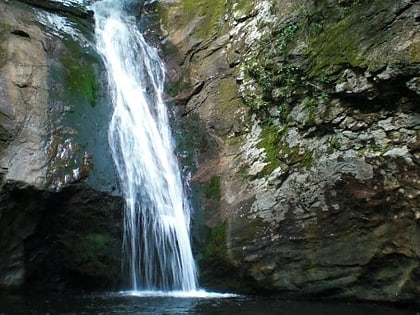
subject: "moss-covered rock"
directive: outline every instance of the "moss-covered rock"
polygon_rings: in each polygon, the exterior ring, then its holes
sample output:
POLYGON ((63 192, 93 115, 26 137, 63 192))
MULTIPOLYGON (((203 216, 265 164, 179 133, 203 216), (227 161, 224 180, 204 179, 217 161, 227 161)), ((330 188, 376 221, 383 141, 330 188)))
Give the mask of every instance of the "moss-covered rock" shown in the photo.
POLYGON ((170 26, 172 30, 178 30, 190 28, 192 25, 191 36, 204 40, 218 33, 221 25, 223 25, 223 15, 226 10, 226 1, 220 0, 211 1, 205 0, 199 0, 195 1, 191 0, 181 0, 170 8, 163 6, 160 7, 163 26, 164 25, 169 25, 169 23, 174 23, 170 26), (190 21, 195 21, 193 26, 190 21))
MULTIPOLYGON (((419 270, 417 249, 418 219, 418 157, 417 145, 419 123, 416 81, 418 74, 417 50, 419 41, 416 4, 404 1, 328 1, 291 1, 226 2, 223 27, 217 32, 207 32, 206 26, 202 30, 196 14, 168 10, 163 25, 169 40, 181 55, 178 65, 186 81, 205 81, 204 88, 182 106, 183 119, 193 118, 200 127, 201 139, 196 148, 197 165, 193 173, 193 184, 202 188, 211 187, 212 179, 218 178, 220 189, 216 204, 200 198, 198 205, 208 236, 199 246, 214 258, 213 264, 226 265, 226 258, 236 269, 240 285, 236 288, 273 291, 290 296, 313 296, 390 301, 414 301, 419 297, 418 280, 419 270), (209 150, 206 144, 209 138, 215 144, 209 150)), ((226 274, 220 275, 203 270, 206 281, 226 285, 226 274)))
POLYGON ((79 102, 91 104, 91 106, 95 106, 98 98, 98 74, 95 70, 95 67, 98 63, 98 59, 90 55, 87 55, 84 50, 80 47, 80 43, 69 38, 68 40, 64 41, 64 46, 59 59, 64 71, 64 82, 70 94, 75 98, 79 98, 79 102))

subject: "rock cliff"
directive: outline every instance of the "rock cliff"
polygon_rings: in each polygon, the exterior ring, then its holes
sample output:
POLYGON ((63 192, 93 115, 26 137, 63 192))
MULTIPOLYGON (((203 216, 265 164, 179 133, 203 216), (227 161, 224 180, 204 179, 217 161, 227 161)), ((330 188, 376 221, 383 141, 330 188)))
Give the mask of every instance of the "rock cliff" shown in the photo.
POLYGON ((0 288, 20 288, 27 286, 33 289, 84 289, 110 287, 120 282, 121 233, 120 229, 122 200, 110 192, 116 187, 110 154, 107 150, 106 133, 102 127, 110 112, 101 96, 101 82, 100 59, 90 51, 89 44, 92 28, 91 15, 75 7, 60 7, 48 1, 2 1, 0 5, 0 225, 0 288))
POLYGON ((420 158, 419 29, 420 6, 418 1, 257 1, 164 0, 157 7, 164 36, 163 49, 168 65, 170 100, 180 114, 179 128, 188 135, 179 135, 180 148, 195 147, 194 153, 187 149, 183 157, 192 177, 196 214, 194 229, 197 255, 201 270, 202 284, 215 288, 273 292, 295 297, 314 296, 389 301, 418 301, 420 294, 420 220, 420 158))

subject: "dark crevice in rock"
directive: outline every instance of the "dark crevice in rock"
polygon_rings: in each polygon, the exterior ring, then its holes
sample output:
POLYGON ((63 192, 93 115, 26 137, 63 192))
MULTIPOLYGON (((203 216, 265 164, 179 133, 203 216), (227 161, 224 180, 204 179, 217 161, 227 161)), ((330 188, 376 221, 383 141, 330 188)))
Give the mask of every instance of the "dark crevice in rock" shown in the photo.
POLYGON ((374 111, 384 108, 392 109, 397 107, 401 99, 405 98, 409 100, 413 103, 420 101, 420 96, 408 87, 407 83, 418 75, 418 69, 414 64, 409 65, 396 65, 388 66, 373 74, 367 74, 367 69, 353 68, 348 68, 344 71, 344 75, 346 82, 342 83, 337 83, 335 92, 330 94, 336 97, 346 100, 355 108, 366 109, 374 111))
POLYGON ((338 124, 323 123, 321 124, 317 124, 315 129, 314 127, 313 131, 312 129, 309 129, 307 133, 303 136, 306 138, 311 137, 320 137, 325 136, 330 134, 334 134, 336 132, 335 129, 338 124))
POLYGON ((206 82, 202 81, 193 86, 192 88, 187 91, 182 92, 178 94, 171 98, 166 99, 165 101, 169 102, 173 102, 177 104, 178 105, 184 105, 189 102, 190 99, 194 96, 200 93, 203 88, 206 82))
POLYGON ((202 43, 202 41, 200 41, 196 43, 184 54, 184 57, 182 61, 180 62, 180 66, 185 66, 191 61, 193 56, 195 52, 199 50, 199 48, 202 43))
POLYGON ((408 0, 408 2, 404 2, 402 3, 406 5, 404 6, 398 10, 395 14, 395 19, 396 19, 413 6, 419 0, 408 0))
POLYGON ((253 12, 247 15, 242 16, 238 18, 234 18, 235 21, 241 23, 246 22, 246 21, 251 19, 257 16, 258 12, 253 12))
POLYGON ((12 30, 11 33, 12 34, 22 37, 27 38, 31 38, 29 34, 26 32, 22 30, 16 29, 14 30, 12 30))
MULTIPOLYGON (((206 102, 207 97, 208 98, 210 91, 206 91, 206 89, 203 93, 196 93, 196 95, 200 95, 200 100, 194 103, 194 106, 192 106, 186 110, 187 111, 182 112, 181 117, 183 117, 183 118, 188 116, 193 112, 195 111, 206 102), (202 94, 207 93, 204 95, 202 94)), ((203 85, 200 89, 200 92, 202 92, 201 91, 205 85, 204 81, 203 83, 203 85)), ((191 99, 192 98, 188 99, 191 100, 191 99)), ((186 102, 185 104, 187 104, 186 102)))

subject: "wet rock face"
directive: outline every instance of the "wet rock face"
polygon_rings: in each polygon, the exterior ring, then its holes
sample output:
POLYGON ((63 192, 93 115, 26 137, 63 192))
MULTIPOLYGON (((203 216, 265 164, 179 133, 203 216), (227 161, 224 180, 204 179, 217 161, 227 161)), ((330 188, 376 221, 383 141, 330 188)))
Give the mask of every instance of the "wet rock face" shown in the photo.
POLYGON ((1 24, 0 63, 0 130, 0 219, 2 229, 1 246, 2 250, 0 287, 14 287, 22 285, 24 281, 24 239, 32 234, 42 214, 41 210, 43 202, 41 190, 46 185, 46 173, 47 169, 45 149, 46 145, 48 121, 46 76, 47 66, 46 55, 42 45, 43 37, 31 14, 2 3, 0 7, 1 24), (20 21, 29 21, 22 25, 20 21))
POLYGON ((86 43, 92 36, 92 22, 89 14, 78 7, 62 6, 49 1, 7 1, 0 3, 0 220, 0 288, 21 288, 27 286, 32 290, 101 289, 114 288, 122 282, 120 276, 122 201, 116 194, 116 181, 111 158, 107 145, 105 128, 110 109, 104 103, 101 64, 99 58, 86 43), (68 26, 81 27, 72 35, 48 24, 54 12, 59 14, 54 17, 63 21, 64 17, 69 17, 68 26))
POLYGON ((0 8, 0 13, 2 17, 2 32, 1 53, 2 59, 0 73, 2 79, 0 85, 0 137, 0 149, 2 153, 0 159, 0 168, 5 180, 13 180, 25 182, 39 188, 45 186, 46 170, 46 156, 45 151, 48 132, 48 121, 47 62, 47 57, 43 47, 44 39, 40 29, 36 24, 33 16, 27 12, 17 10, 10 5, 2 4, 0 8), (22 24, 21 20, 29 22, 22 24))
POLYGON ((55 291, 68 290, 105 290, 116 289, 121 286, 121 276, 120 272, 122 253, 121 242, 122 238, 121 231, 123 200, 94 190, 84 184, 78 184, 65 188, 58 193, 49 194, 44 201, 43 216, 33 234, 24 240, 25 252, 25 288, 46 289, 55 291))
POLYGON ((221 5, 220 15, 205 23, 198 12, 207 6, 206 1, 197 2, 196 14, 182 12, 191 4, 187 1, 162 2, 163 29, 167 36, 164 43, 175 94, 183 94, 198 82, 203 85, 200 91, 178 106, 186 129, 196 128, 190 141, 198 149, 192 176, 200 216, 196 221, 204 232, 197 237, 197 251, 205 285, 248 291, 265 290, 292 296, 319 296, 390 301, 417 301, 420 295, 419 280, 420 156, 418 147, 420 126, 418 85, 419 69, 418 3, 402 1, 386 1, 380 4, 363 1, 316 2, 292 1, 258 1, 221 5))

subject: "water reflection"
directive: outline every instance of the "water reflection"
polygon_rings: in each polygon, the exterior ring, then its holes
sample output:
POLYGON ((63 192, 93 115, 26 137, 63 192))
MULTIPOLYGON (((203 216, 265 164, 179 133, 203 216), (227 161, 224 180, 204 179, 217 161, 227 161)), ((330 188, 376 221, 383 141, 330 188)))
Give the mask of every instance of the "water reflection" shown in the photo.
POLYGON ((346 303, 295 301, 288 301, 271 298, 264 298, 237 296, 230 298, 183 298, 167 296, 135 296, 122 292, 114 294, 75 296, 62 295, 54 296, 30 296, 0 295, 0 315, 12 314, 39 315, 43 314, 66 315, 77 315, 124 314, 128 315, 187 314, 217 315, 221 314, 246 315, 328 315, 419 315, 414 308, 402 308, 385 305, 346 303))

